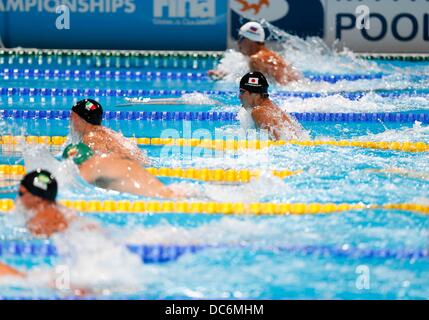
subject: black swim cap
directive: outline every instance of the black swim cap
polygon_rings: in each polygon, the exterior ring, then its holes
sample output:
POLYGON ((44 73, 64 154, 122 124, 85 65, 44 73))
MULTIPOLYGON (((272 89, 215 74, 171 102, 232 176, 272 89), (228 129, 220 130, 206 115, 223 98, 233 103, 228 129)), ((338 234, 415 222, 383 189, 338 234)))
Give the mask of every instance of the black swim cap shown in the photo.
POLYGON ((76 113, 84 120, 89 123, 93 125, 101 125, 103 112, 102 106, 96 101, 91 99, 86 99, 78 102, 72 107, 72 111, 76 113))
POLYGON ((50 172, 45 170, 39 169, 29 173, 25 175, 21 181, 21 185, 23 186, 33 195, 52 202, 55 202, 58 190, 57 182, 50 172))
POLYGON ((248 73, 244 76, 243 77, 240 82, 240 88, 244 89, 252 93, 267 94, 269 85, 267 80, 266 78, 262 73, 258 72, 252 72, 248 73))

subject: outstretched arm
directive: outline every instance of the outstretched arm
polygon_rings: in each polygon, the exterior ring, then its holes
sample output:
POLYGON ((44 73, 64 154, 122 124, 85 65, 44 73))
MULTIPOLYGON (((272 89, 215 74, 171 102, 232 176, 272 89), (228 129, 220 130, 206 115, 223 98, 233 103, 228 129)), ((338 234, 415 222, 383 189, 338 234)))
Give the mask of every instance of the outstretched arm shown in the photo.
POLYGON ((105 189, 115 190, 121 192, 150 197, 171 198, 176 198, 176 192, 166 186, 159 180, 151 174, 137 162, 112 156, 104 158, 98 156, 94 156, 79 167, 81 176, 89 183, 93 184, 105 189))
POLYGON ((1 263, 0 264, 0 277, 18 277, 22 278, 25 277, 25 274, 5 264, 1 263))
POLYGON ((218 69, 212 69, 214 70, 209 70, 207 74, 212 78, 212 79, 217 80, 223 79, 227 74, 226 72, 218 69))

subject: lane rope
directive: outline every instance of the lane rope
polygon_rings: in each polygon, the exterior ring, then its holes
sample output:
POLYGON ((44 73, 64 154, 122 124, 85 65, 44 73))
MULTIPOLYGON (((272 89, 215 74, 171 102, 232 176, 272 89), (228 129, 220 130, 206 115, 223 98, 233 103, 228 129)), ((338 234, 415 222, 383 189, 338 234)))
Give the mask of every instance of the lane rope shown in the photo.
MULTIPOLYGON (((204 250, 212 249, 231 250, 243 250, 266 251, 277 253, 284 253, 295 254, 301 256, 316 256, 361 259, 386 259, 409 260, 420 260, 429 258, 429 249, 361 249, 349 246, 343 247, 324 245, 276 245, 272 246, 244 245, 175 245, 126 245, 130 251, 140 257, 144 263, 155 263, 159 264, 176 261, 183 255, 199 253, 204 250)), ((50 258, 58 256, 58 250, 53 244, 45 243, 29 243, 14 241, 0 243, 0 256, 10 257, 33 258, 50 258)))
MULTIPOLYGON (((6 68, 0 71, 0 76, 6 79, 23 77, 26 79, 36 79, 43 78, 48 79, 52 78, 59 79, 77 79, 81 80, 86 79, 128 79, 132 80, 153 79, 191 80, 196 80, 207 81, 211 78, 204 72, 180 72, 148 71, 144 72, 140 71, 124 70, 96 70, 64 69, 36 69, 30 68, 22 69, 14 68, 12 69, 6 68)), ((371 74, 340 74, 336 75, 322 74, 310 74, 306 73, 304 78, 317 82, 325 82, 334 83, 345 80, 349 81, 366 80, 382 79, 385 75, 381 73, 371 74)))
MULTIPOLYGON (((226 140, 196 139, 151 138, 143 138, 128 138, 133 142, 141 146, 166 146, 189 147, 195 147, 226 151, 235 151, 245 149, 259 150, 264 148, 291 145, 303 147, 318 147, 322 146, 341 147, 351 147, 369 149, 408 152, 429 152, 429 144, 422 142, 400 142, 396 141, 392 142, 361 141, 339 140, 317 140, 305 141, 291 140, 287 141, 281 140, 277 141, 263 140, 226 140)), ((33 144, 44 144, 58 146, 63 145, 67 138, 63 136, 0 136, 0 145, 16 145, 20 143, 33 144)))
MULTIPOLYGON (((272 216, 295 215, 309 215, 330 214, 348 211, 376 209, 383 210, 393 210, 419 213, 425 215, 429 215, 429 206, 415 203, 406 203, 375 205, 369 205, 361 203, 355 204, 343 203, 339 204, 331 203, 248 203, 193 202, 177 201, 131 201, 125 200, 121 201, 109 200, 60 200, 59 203, 69 208, 85 213, 133 213, 137 214, 156 213, 195 214, 249 215, 254 216, 270 215, 272 216)), ((10 212, 14 206, 14 199, 0 199, 0 212, 10 212)))
MULTIPOLYGON (((211 182, 237 182, 244 183, 248 182, 252 179, 260 176, 262 172, 261 170, 250 170, 244 169, 240 170, 228 169, 189 168, 186 169, 182 168, 171 168, 165 167, 157 168, 152 167, 148 168, 144 168, 150 173, 159 177, 168 177, 190 179, 211 182)), ((25 174, 25 167, 21 165, 0 165, 0 176, 13 176, 18 178, 24 174, 25 174)), ((303 171, 275 170, 270 170, 271 174, 279 178, 283 178, 301 173, 303 171)))
MULTIPOLYGON (((0 49, 0 56, 18 57, 33 56, 44 56, 51 57, 55 56, 94 57, 151 57, 160 58, 183 57, 208 58, 221 59, 225 53, 221 51, 214 52, 210 51, 152 51, 130 50, 95 50, 63 49, 23 49, 25 48, 15 49, 0 49)), ((429 61, 429 54, 395 54, 357 53, 356 56, 362 59, 366 59, 370 60, 374 59, 387 60, 412 61, 429 61)))
MULTIPOLYGON (((59 96, 66 97, 126 97, 131 98, 154 97, 179 97, 188 94, 198 94, 219 96, 236 97, 237 91, 209 90, 155 90, 133 89, 119 89, 61 88, 45 88, 23 87, 0 87, 0 95, 5 96, 28 96, 33 97, 37 96, 46 97, 55 97, 59 96)), ((351 100, 359 100, 370 92, 365 91, 345 92, 332 92, 328 93, 308 92, 278 91, 271 94, 272 97, 309 99, 312 98, 323 98, 331 96, 340 95, 345 98, 351 100)), ((427 97, 429 94, 426 90, 402 90, 398 92, 386 91, 378 91, 374 93, 383 98, 418 97, 427 97)))
MULTIPOLYGON (((141 121, 194 121, 217 122, 238 122, 237 113, 229 112, 208 112, 204 111, 194 112, 185 112, 179 111, 175 112, 161 111, 108 111, 103 112, 103 120, 110 120, 141 121)), ((425 124, 429 123, 429 113, 317 113, 299 113, 294 112, 289 113, 299 121, 306 122, 353 122, 362 123, 360 122, 371 123, 390 122, 399 123, 413 123, 417 121, 425 124)), ((0 109, 0 118, 5 119, 35 119, 58 120, 68 120, 70 117, 70 110, 30 110, 0 109)))

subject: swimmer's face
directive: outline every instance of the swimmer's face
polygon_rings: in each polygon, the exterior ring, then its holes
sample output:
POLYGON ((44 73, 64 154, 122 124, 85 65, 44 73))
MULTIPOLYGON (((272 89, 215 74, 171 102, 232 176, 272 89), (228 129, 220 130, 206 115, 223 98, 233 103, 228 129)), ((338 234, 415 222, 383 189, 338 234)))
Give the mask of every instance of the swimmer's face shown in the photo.
POLYGON ((29 192, 25 187, 21 185, 18 191, 19 199, 24 207, 29 210, 31 210, 35 208, 36 206, 40 201, 40 199, 29 192))
POLYGON ((241 53, 245 55, 250 55, 250 50, 252 46, 253 42, 246 38, 240 37, 238 41, 238 48, 241 53))
POLYGON ((251 107, 252 105, 252 95, 249 91, 240 88, 239 98, 243 107, 246 108, 251 107))
POLYGON ((83 130, 84 122, 76 113, 72 111, 71 113, 70 120, 71 129, 72 129, 77 132, 82 132, 83 130))

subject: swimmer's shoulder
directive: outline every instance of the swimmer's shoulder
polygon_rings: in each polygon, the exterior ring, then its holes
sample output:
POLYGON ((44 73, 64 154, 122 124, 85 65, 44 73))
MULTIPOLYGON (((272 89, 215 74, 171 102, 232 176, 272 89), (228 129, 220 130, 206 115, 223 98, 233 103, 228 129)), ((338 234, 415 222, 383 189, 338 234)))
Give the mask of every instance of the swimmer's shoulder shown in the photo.
POLYGON ((36 215, 28 222, 28 227, 31 232, 32 233, 38 236, 46 236, 48 237, 55 233, 65 231, 68 227, 69 221, 63 213, 58 205, 50 205, 38 211, 36 215))

